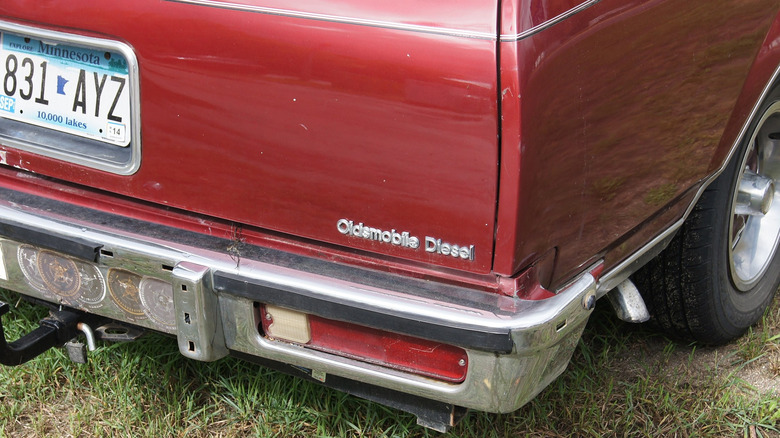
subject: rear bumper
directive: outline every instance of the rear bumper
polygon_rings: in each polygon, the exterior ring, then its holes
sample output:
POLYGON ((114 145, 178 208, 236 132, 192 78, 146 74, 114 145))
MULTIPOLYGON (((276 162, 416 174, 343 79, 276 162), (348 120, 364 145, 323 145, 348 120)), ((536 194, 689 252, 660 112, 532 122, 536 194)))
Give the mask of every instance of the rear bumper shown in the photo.
POLYGON ((327 382, 328 374, 450 404, 492 412, 511 412, 528 401, 565 369, 590 313, 582 303, 596 292, 595 279, 587 272, 549 300, 527 301, 470 289, 347 266, 268 249, 245 246, 236 252, 235 242, 104 213, 0 188, 0 286, 30 296, 177 336, 181 354, 199 360, 215 360, 231 353, 244 357, 253 356, 296 366, 327 382), (267 338, 258 331, 256 303, 280 306, 310 314, 459 346, 468 352, 468 371, 463 383, 448 383, 267 338), (77 281, 64 280, 54 272, 40 273, 39 259, 53 257, 56 268, 74 273, 77 281))

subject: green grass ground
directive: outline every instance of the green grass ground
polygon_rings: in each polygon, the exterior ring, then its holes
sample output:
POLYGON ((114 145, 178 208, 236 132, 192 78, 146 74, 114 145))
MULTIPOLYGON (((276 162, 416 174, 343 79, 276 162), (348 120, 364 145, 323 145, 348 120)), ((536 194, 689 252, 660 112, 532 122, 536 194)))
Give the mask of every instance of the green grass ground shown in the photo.
MULTIPOLYGON (((394 437, 440 436, 416 425, 416 417, 231 358, 207 364, 180 357, 174 338, 150 335, 129 344, 100 344, 87 365, 72 364, 63 351, 55 349, 21 367, 0 367, 0 437, 74 436, 83 437, 120 436, 134 437, 343 436, 394 437)), ((446 436, 460 437, 555 436, 679 436, 780 437, 780 394, 778 390, 780 379, 780 296, 761 324, 743 339, 719 349, 697 347, 672 342, 644 328, 615 321, 604 301, 592 318, 567 371, 533 401, 514 413, 502 415, 472 412, 446 436)), ((15 339, 46 313, 23 302, 2 319, 9 339, 15 339)), ((0 299, 16 304, 18 296, 0 291, 0 299)))

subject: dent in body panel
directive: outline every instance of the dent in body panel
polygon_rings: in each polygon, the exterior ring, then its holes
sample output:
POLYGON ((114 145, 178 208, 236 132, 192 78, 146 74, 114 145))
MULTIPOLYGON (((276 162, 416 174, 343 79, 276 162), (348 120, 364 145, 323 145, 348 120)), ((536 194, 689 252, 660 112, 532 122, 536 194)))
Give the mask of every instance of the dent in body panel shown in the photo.
MULTIPOLYGON (((556 245, 560 252, 554 280, 559 282, 595 255, 608 254, 607 268, 639 247, 618 244, 713 171, 712 161, 722 140, 723 135, 752 64, 778 8, 772 0, 739 1, 735 0, 710 1, 666 0, 624 2, 605 0, 546 30, 513 44, 501 43, 502 56, 510 50, 519 61, 516 83, 523 94, 517 99, 503 99, 502 110, 521 114, 522 133, 512 138, 504 137, 502 159, 519 152, 520 173, 502 173, 498 226, 509 231, 496 247, 496 271, 513 274, 527 255, 541 252, 556 245), (512 254, 510 263, 500 263, 501 255, 512 254), (519 204, 509 198, 513 193, 519 197, 519 204)), ((654 224, 647 240, 675 221, 654 224)), ((681 217, 688 205, 677 205, 677 217, 681 217)))

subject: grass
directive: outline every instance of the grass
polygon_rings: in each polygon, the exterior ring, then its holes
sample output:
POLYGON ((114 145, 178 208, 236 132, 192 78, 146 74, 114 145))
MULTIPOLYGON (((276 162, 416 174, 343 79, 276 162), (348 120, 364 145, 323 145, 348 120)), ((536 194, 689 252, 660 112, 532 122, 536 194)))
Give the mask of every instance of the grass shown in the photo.
MULTIPOLYGON (((61 350, 55 349, 20 367, 0 367, 0 436, 16 437, 35 436, 230 437, 345 436, 396 437, 440 436, 417 426, 413 416, 230 358, 207 364, 180 357, 174 338, 151 335, 129 344, 102 344, 86 365, 72 364, 61 350)), ((532 402, 512 414, 471 413, 446 436, 465 437, 546 436, 735 436, 780 437, 780 407, 777 394, 757 387, 744 377, 757 370, 770 379, 780 380, 771 360, 777 360, 780 341, 780 296, 760 325, 732 345, 715 349, 673 343, 643 328, 616 321, 603 304, 593 317, 567 371, 532 402)), ((42 315, 40 310, 24 303, 3 318, 9 339, 15 339, 25 330, 31 329, 42 315)), ((16 303, 16 295, 0 291, 0 300, 16 303)))

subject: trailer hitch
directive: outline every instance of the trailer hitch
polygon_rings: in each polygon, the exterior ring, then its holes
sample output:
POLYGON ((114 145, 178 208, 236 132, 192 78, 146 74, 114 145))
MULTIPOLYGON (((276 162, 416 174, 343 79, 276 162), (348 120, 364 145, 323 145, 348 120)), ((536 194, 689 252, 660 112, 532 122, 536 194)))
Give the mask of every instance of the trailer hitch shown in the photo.
POLYGON ((24 363, 38 356, 50 348, 61 346, 76 336, 78 331, 77 325, 84 314, 66 310, 51 312, 49 317, 45 318, 39 322, 39 327, 15 341, 8 343, 5 338, 4 329, 2 323, 2 316, 9 312, 10 308, 7 303, 0 301, 0 365, 15 366, 24 363))

